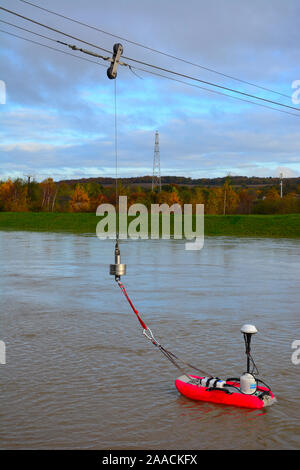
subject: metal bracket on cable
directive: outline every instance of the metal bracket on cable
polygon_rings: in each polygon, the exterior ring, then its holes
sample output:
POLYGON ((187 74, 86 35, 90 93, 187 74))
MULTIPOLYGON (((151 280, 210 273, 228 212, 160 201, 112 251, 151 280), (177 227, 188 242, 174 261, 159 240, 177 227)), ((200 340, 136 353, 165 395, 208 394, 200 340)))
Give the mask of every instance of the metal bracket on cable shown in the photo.
POLYGON ((122 44, 118 43, 115 43, 113 47, 113 54, 110 67, 107 70, 107 75, 109 79, 115 79, 117 75, 117 68, 120 62, 120 58, 123 52, 123 48, 122 44))
POLYGON ((115 79, 117 76, 117 71, 118 65, 129 67, 132 73, 136 75, 132 68, 130 64, 120 61, 120 58, 123 52, 123 46, 118 43, 113 46, 113 56, 111 57, 104 56, 89 50, 81 48, 75 45, 69 44, 62 41, 57 40, 56 42, 60 44, 64 45, 70 48, 75 51, 79 51, 81 52, 103 60, 108 61, 112 64, 110 66, 107 70, 107 75, 109 79, 115 79))
POLYGON ((150 328, 148 326, 146 331, 146 329, 143 330, 143 333, 146 337, 148 339, 156 346, 161 346, 160 344, 155 338, 150 328), (148 332, 149 334, 146 333, 148 332))

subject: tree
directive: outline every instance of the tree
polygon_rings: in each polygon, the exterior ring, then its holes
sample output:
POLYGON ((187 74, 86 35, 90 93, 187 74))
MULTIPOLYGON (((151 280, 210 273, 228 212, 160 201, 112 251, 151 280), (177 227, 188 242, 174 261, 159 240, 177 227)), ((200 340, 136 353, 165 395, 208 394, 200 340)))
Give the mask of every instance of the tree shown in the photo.
POLYGON ((87 212, 90 208, 90 200, 88 195, 82 185, 78 184, 76 186, 69 204, 70 204, 70 210, 73 212, 87 212))
POLYGON ((107 197, 104 194, 100 193, 95 197, 91 198, 90 197, 90 201, 89 210, 92 212, 96 212, 98 206, 102 204, 107 203, 108 201, 107 197))
POLYGON ((243 214, 250 214, 252 211, 253 203, 256 197, 255 191, 251 190, 244 189, 244 188, 239 191, 239 198, 238 213, 243 214))
POLYGON ((72 190, 71 186, 64 182, 60 182, 62 183, 58 183, 57 190, 58 188, 56 202, 56 209, 62 212, 67 212, 69 209, 69 202, 71 198, 72 194, 72 190))
POLYGON ((26 184, 20 179, 16 179, 14 182, 9 179, 0 185, 0 204, 1 210, 6 211, 13 211, 22 212, 28 210, 27 197, 27 193, 28 189, 26 184))
POLYGON ((239 201, 239 197, 237 193, 235 191, 230 184, 230 181, 229 177, 226 177, 223 189, 223 214, 233 214, 238 205, 239 201))
POLYGON ((300 209, 300 201, 295 193, 289 193, 289 194, 280 199, 279 208, 279 212, 284 214, 288 214, 299 213, 300 209))
POLYGON ((209 190, 206 207, 206 213, 209 214, 222 214, 223 212, 224 205, 223 204, 224 199, 223 190, 222 188, 214 188, 209 190))
POLYGON ((205 192, 202 188, 196 187, 197 188, 193 188, 191 197, 190 202, 193 204, 205 204, 206 201, 205 192))
POLYGON ((265 199, 271 201, 275 201, 280 199, 280 195, 277 189, 273 187, 268 190, 265 196, 265 199))
POLYGON ((40 183, 40 185, 42 189, 42 203, 41 205, 43 210, 49 211, 53 211, 55 206, 56 199, 58 190, 58 186, 55 183, 52 178, 47 178, 40 183))
POLYGON ((139 186, 135 187, 137 188, 133 188, 133 190, 130 194, 129 196, 128 203, 130 205, 136 203, 146 204, 147 200, 145 191, 139 186))
POLYGON ((28 198, 27 196, 29 210, 32 211, 39 211, 41 210, 42 196, 42 189, 39 183, 35 181, 31 181, 28 185, 28 198))
POLYGON ((180 204, 181 206, 181 201, 179 196, 178 189, 175 187, 173 187, 171 191, 164 191, 164 190, 159 193, 158 194, 158 200, 159 204, 165 203, 171 206, 174 204, 180 204))

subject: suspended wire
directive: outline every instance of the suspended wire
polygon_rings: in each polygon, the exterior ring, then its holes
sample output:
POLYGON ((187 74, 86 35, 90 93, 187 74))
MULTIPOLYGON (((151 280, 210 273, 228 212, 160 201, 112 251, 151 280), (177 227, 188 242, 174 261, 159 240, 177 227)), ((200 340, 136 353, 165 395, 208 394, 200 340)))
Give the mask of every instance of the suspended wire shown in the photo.
POLYGON ((197 78, 181 73, 177 72, 161 67, 138 60, 134 59, 124 56, 124 59, 130 60, 139 64, 147 66, 155 69, 161 71, 168 73, 185 78, 221 89, 235 93, 252 98, 280 106, 298 111, 300 111, 300 109, 292 106, 286 105, 282 103, 271 100, 237 90, 217 84, 197 78))
POLYGON ((291 115, 299 118, 300 114, 297 114, 270 106, 259 103, 254 102, 250 100, 245 99, 222 92, 214 90, 181 80, 171 77, 155 72, 143 68, 131 67, 136 70, 145 72, 152 75, 160 77, 183 84, 189 86, 197 88, 205 91, 223 96, 258 106, 275 111, 291 115))
MULTIPOLYGON (((66 45, 70 47, 74 50, 78 50, 84 53, 100 58, 104 60, 110 60, 110 57, 105 57, 101 55, 93 53, 93 52, 85 50, 81 48, 77 48, 76 46, 72 46, 72 47, 66 43, 60 41, 41 34, 28 29, 12 23, 0 19, 0 22, 13 27, 30 33, 37 36, 59 44, 66 45)), ((71 55, 75 56, 74 54, 71 55)), ((76 57, 78 57, 77 54, 76 57)), ((104 63, 103 66, 105 66, 104 63)))
MULTIPOLYGON (((206 88, 198 85, 185 82, 181 80, 170 77, 145 69, 130 66, 131 71, 139 78, 142 78, 134 72, 134 69, 167 79, 190 86, 194 87, 213 93, 221 95, 242 101, 248 103, 257 105, 268 109, 275 110, 288 114, 299 117, 297 114, 292 113, 274 108, 269 106, 258 103, 255 103, 249 100, 244 99, 206 88)), ((4 20, 0 20, 0 22, 4 23, 18 29, 22 30, 51 41, 57 43, 61 43, 61 42, 49 37, 12 23, 8 22, 4 20)), ((68 55, 91 62, 96 64, 105 66, 105 65, 70 53, 56 49, 34 41, 30 41, 36 44, 46 47, 59 52, 62 52, 68 55)), ((29 41, 30 40, 17 35, 14 35, 15 37, 29 41)), ((92 54, 100 58, 104 58, 100 55, 92 54)), ((1 32, 13 35, 13 34, 0 30, 1 32)), ((88 52, 81 49, 78 49, 84 52, 88 52)))
POLYGON ((111 54, 111 51, 101 47, 89 42, 83 40, 67 33, 61 31, 57 29, 27 17, 18 13, 5 8, 1 6, 0 5, 0 10, 2 10, 8 13, 12 14, 25 20, 33 23, 39 26, 43 27, 52 31, 63 35, 72 39, 74 39, 83 43, 101 50, 111 54))
MULTIPOLYGON (((114 119, 115 141, 115 188, 116 208, 117 214, 119 209, 118 200, 118 144, 117 123, 117 81, 115 78, 114 83, 114 119)), ((119 236, 119 229, 117 229, 116 232, 116 239, 118 242, 119 236)))
POLYGON ((164 56, 202 69, 236 81, 279 95, 290 99, 290 96, 285 94, 250 82, 218 71, 187 60, 179 57, 156 49, 128 39, 118 35, 105 31, 104 30, 67 16, 54 11, 35 4, 26 0, 18 0, 23 3, 27 4, 46 12, 52 14, 70 21, 93 30, 126 42, 164 56))
MULTIPOLYGON (((123 58, 148 67, 171 74, 185 78, 208 85, 221 89, 235 93, 262 101, 279 106, 297 111, 300 111, 300 109, 292 106, 286 105, 282 103, 271 100, 237 90, 217 84, 197 78, 188 75, 151 64, 135 59, 123 56, 123 58)), ((94 44, 88 42, 76 37, 51 27, 42 23, 36 21, 12 11, 2 7, 0 9, 29 21, 58 33, 79 41, 86 44, 101 50, 111 53, 110 51, 94 44)))
MULTIPOLYGON (((171 77, 146 69, 133 66, 130 66, 130 69, 133 73, 135 69, 136 70, 147 73, 151 75, 156 76, 192 87, 200 89, 204 91, 223 96, 251 104, 282 113, 291 115, 299 118, 300 115, 291 112, 265 105, 261 103, 257 103, 252 101, 211 89, 195 84, 171 77)), ((105 67, 107 67, 104 64, 61 50, 44 44, 4 30, 0 29, 0 33, 1 32, 16 38, 21 39, 26 41, 49 49, 88 62, 105 67)), ((61 42, 48 37, 11 23, 7 22, 3 20, 0 20, 2 22, 9 25, 14 27, 31 33, 38 36, 49 40, 57 43, 61 43, 61 42)), ((101 58, 100 54, 98 57, 101 58)))
POLYGON ((34 44, 37 45, 42 46, 46 48, 63 54, 74 57, 81 60, 105 67, 107 67, 105 65, 95 61, 82 57, 78 56, 78 55, 67 52, 44 44, 33 40, 28 38, 23 37, 7 31, 0 29, 0 33, 1 32, 16 38, 21 39, 34 44))
POLYGON ((57 40, 33 31, 15 24, 8 22, 4 20, 0 19, 0 22, 13 27, 30 33, 37 36, 48 40, 56 43, 58 42, 57 40))

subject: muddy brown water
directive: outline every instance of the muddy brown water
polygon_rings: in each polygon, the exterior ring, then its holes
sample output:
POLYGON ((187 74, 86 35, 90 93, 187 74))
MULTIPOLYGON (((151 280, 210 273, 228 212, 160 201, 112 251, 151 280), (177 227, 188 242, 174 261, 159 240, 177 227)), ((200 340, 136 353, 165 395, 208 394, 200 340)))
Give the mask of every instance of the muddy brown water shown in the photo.
POLYGON ((299 449, 299 365, 292 363, 292 342, 300 339, 299 323, 300 291, 300 243, 296 240, 263 239, 207 238, 202 251, 185 251, 183 240, 129 241, 122 242, 122 260, 127 263, 127 275, 122 279, 143 319, 163 345, 180 356, 211 374, 224 378, 238 375, 246 369, 246 359, 240 327, 245 323, 254 323, 259 331, 252 341, 252 352, 262 379, 271 385, 278 402, 265 410, 252 410, 192 401, 178 394, 173 382, 180 374, 142 334, 140 326, 120 290, 109 275, 109 263, 113 262, 113 241, 99 241, 95 236, 1 231, 0 236, 1 276, 1 328, 0 339, 6 343, 6 365, 0 364, 0 449, 299 449))

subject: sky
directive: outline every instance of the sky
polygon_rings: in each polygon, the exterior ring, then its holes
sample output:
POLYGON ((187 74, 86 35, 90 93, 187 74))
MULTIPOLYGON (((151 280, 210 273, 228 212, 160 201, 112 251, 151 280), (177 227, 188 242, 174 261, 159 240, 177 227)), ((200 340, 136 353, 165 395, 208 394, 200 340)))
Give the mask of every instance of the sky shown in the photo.
MULTIPOLYGON (((116 87, 118 173, 120 177, 132 177, 152 174, 155 132, 159 131, 161 174, 201 178, 214 178, 228 175, 261 176, 300 176, 300 112, 162 72, 158 72, 186 83, 119 66, 117 80, 109 80, 106 74, 108 62, 91 57, 7 24, 0 21, 0 180, 30 175, 38 181, 51 176, 56 180, 72 178, 115 176, 115 91, 116 87), (3 31, 45 44, 47 48, 8 34, 3 31), (57 52, 50 47, 72 54, 76 57, 57 52), (286 112, 279 112, 266 105, 286 112)), ((186 0, 115 0, 111 2, 100 0, 30 0, 35 4, 121 37, 122 40, 41 10, 19 0, 1 0, 1 6, 110 51, 116 42, 122 42, 124 56, 290 106, 300 108, 300 100, 294 100, 300 86, 300 30, 299 26, 300 4, 298 0, 186 0), (126 41, 133 41, 215 71, 220 74, 162 55, 126 41), (244 80, 242 83, 219 73, 244 80), (282 93, 276 94, 263 88, 282 93)), ((0 19, 54 39, 63 41, 108 56, 105 52, 0 10, 0 19)))

